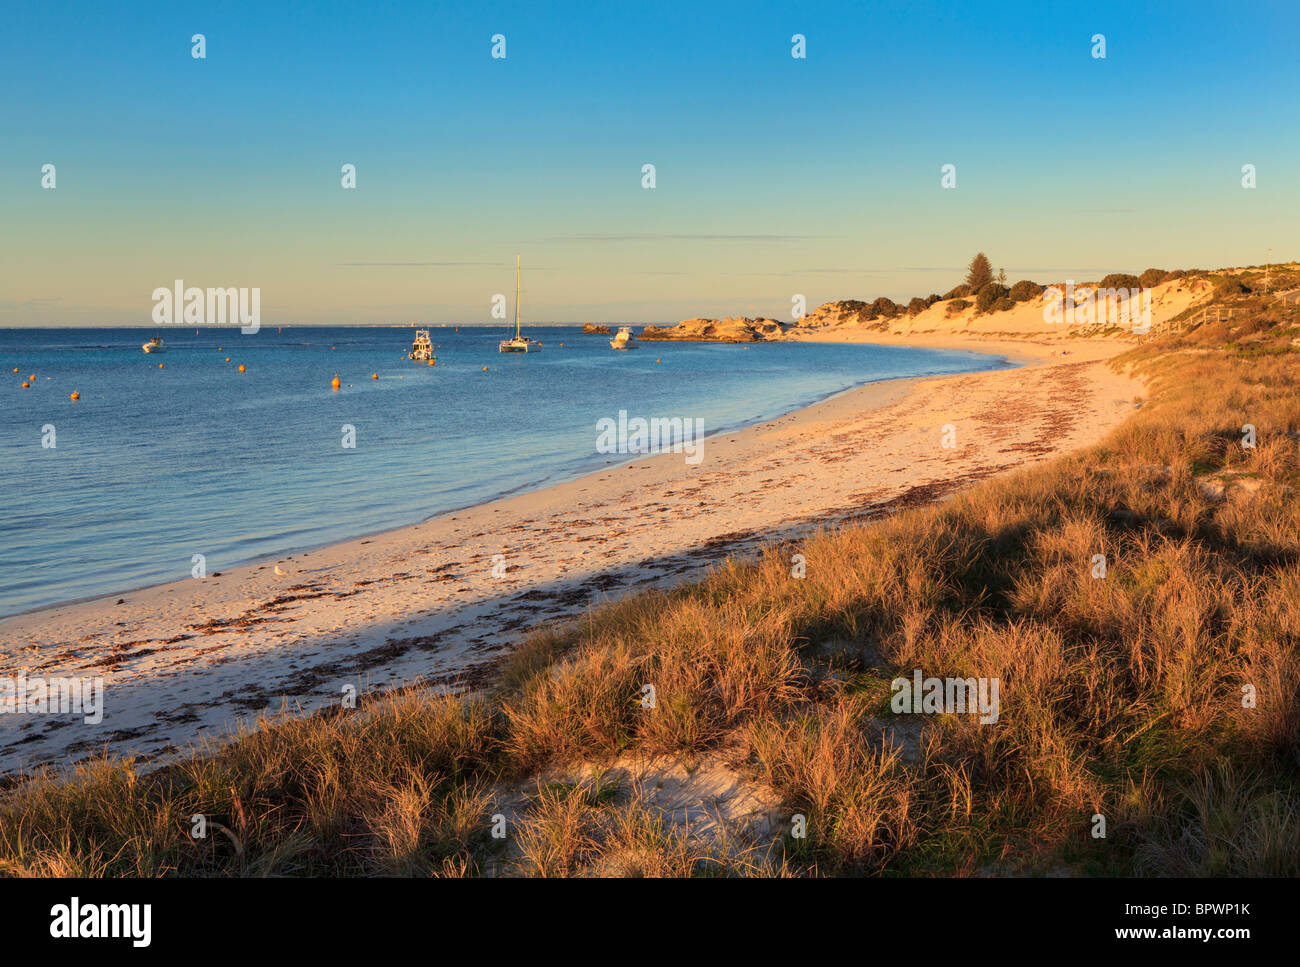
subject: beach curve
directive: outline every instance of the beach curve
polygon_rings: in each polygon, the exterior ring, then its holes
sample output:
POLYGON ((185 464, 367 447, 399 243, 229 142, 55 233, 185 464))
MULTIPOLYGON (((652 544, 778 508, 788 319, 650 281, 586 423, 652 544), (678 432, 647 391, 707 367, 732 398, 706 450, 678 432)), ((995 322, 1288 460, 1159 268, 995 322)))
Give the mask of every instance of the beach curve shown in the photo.
POLYGON ((202 740, 218 741, 242 723, 285 708, 306 712, 337 702, 346 689, 384 689, 421 680, 469 689, 490 681, 497 662, 529 629, 573 618, 605 596, 686 580, 728 555, 749 553, 774 540, 792 540, 821 526, 870 519, 902 506, 934 500, 972 483, 1095 442, 1128 413, 1141 384, 1108 368, 1105 360, 1131 346, 1127 341, 1039 342, 838 331, 795 334, 795 338, 873 342, 1000 353, 1025 364, 1023 368, 868 383, 765 423, 709 438, 703 463, 692 467, 678 454, 661 454, 448 514, 417 524, 211 575, 41 610, 6 620, 0 674, 105 678, 104 721, 88 731, 55 716, 0 717, 0 773, 14 773, 42 765, 64 766, 102 752, 162 763, 202 740), (952 427, 954 447, 943 447, 944 428, 952 427))

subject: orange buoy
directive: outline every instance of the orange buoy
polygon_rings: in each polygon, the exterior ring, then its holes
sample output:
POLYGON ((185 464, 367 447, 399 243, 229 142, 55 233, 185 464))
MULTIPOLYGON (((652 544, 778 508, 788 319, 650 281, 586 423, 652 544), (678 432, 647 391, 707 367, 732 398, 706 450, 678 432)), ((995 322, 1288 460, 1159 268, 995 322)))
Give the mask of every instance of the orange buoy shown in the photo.
POLYGON ((34 374, 32 374, 29 376, 29 380, 33 380, 33 382, 36 378, 34 374))
POLYGON ((372 376, 372 380, 376 380, 379 378, 378 377, 377 373, 373 373, 372 376))
POLYGON ((431 358, 431 359, 428 360, 428 365, 430 366, 434 366, 435 364, 435 360, 431 358))
POLYGON ((227 357, 225 359, 226 362, 229 362, 231 358, 227 357))
POLYGON ((26 381, 25 380, 22 384, 22 388, 27 389, 25 388, 30 388, 30 383, 26 381))
POLYGON ((242 373, 245 372, 245 368, 244 364, 240 364, 238 368, 238 371, 242 373))
POLYGON ((483 369, 483 371, 488 371, 488 367, 484 366, 483 369))
POLYGON ((80 399, 79 392, 74 391, 70 394, 70 398, 72 401, 76 401, 80 399))
POLYGON ((17 374, 19 371, 18 367, 14 367, 13 372, 15 374, 17 374))
POLYGON ((342 383, 336 373, 331 383, 332 388, 334 391, 338 391, 342 383))
POLYGON ((159 370, 164 368, 164 364, 160 362, 158 365, 159 370))

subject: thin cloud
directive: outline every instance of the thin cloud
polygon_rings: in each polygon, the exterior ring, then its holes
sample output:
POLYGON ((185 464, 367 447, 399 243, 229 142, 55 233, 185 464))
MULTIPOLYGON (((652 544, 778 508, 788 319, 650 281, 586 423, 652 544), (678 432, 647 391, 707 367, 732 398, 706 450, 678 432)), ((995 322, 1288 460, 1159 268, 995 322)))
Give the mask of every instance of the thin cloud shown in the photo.
POLYGON ((716 234, 694 233, 644 233, 610 234, 580 233, 571 235, 551 236, 547 241, 786 241, 811 239, 816 236, 773 234, 716 234))
POLYGON ((786 275, 809 274, 887 274, 903 272, 956 272, 965 271, 965 267, 945 266, 930 267, 899 267, 877 268, 805 268, 791 270, 781 273, 786 275))
POLYGON ((62 301, 62 297, 56 296, 57 297, 40 298, 21 300, 0 300, 0 309, 20 309, 49 308, 62 301))
POLYGON ((388 267, 452 267, 475 266, 487 266, 500 267, 506 264, 502 262, 456 261, 353 261, 353 262, 336 263, 341 266, 388 267))

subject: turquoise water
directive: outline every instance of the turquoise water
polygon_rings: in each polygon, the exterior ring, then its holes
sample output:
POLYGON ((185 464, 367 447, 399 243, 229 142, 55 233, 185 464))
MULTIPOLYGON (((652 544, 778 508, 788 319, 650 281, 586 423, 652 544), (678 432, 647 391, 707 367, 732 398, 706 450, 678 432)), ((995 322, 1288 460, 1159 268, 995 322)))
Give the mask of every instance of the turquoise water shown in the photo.
POLYGON ((295 327, 243 335, 236 330, 164 330, 168 353, 146 356, 139 347, 153 331, 137 329, 0 330, 0 507, 0 615, 189 576, 193 554, 204 554, 209 574, 244 561, 411 523, 513 491, 544 485, 629 458, 596 453, 596 421, 626 410, 630 416, 701 419, 707 434, 768 419, 858 384, 882 379, 1006 367, 1004 358, 966 352, 863 345, 648 343, 630 354, 612 351, 607 336, 580 334, 580 327, 531 327, 528 333, 545 344, 541 354, 499 355, 499 330, 433 328, 438 365, 403 361, 414 330, 388 327, 295 327), (356 448, 342 447, 344 424, 355 426, 356 448), (329 385, 336 372, 344 386, 336 393, 329 385))

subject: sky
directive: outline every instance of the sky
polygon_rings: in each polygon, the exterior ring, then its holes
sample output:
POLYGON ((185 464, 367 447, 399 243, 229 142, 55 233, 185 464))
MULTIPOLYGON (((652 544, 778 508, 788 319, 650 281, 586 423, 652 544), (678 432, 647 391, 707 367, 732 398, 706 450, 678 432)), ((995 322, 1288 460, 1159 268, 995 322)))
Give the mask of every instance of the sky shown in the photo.
POLYGON ((514 254, 522 255, 524 322, 672 322, 692 316, 760 315, 789 320, 796 294, 811 308, 834 299, 908 298, 951 289, 980 249, 1013 280, 1094 280, 1111 271, 1244 265, 1300 258, 1295 229, 1300 208, 1300 5, 1178 3, 581 3, 67 3, 6 0, 0 37, 0 326, 150 325, 154 289, 174 284, 260 288, 262 324, 488 323, 494 295, 512 297, 514 254), (342 187, 342 165, 356 165, 356 188, 342 187), (956 188, 941 187, 942 165, 955 165, 956 188), (805 36, 806 58, 791 57, 794 34, 805 36), (1255 165, 1256 188, 1242 188, 1244 164, 1255 165), (505 35, 505 58, 492 58, 493 35, 505 35), (55 165, 56 187, 41 187, 45 164, 55 165), (206 57, 192 57, 192 35, 202 33, 206 57), (1092 56, 1097 33, 1105 34, 1106 58, 1092 56), (655 165, 655 187, 642 187, 645 164, 655 165))

